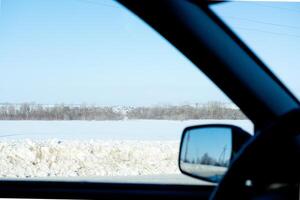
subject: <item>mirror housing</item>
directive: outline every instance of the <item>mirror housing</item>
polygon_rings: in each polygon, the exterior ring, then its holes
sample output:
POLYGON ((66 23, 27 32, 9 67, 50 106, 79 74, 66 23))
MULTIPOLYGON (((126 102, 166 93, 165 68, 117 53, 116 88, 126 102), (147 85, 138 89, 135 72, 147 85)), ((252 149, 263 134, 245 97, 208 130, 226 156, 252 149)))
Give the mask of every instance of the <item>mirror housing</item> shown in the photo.
POLYGON ((179 168, 182 173, 193 177, 212 182, 218 183, 226 172, 234 156, 241 148, 252 136, 248 133, 237 126, 218 124, 214 124, 210 125, 203 125, 188 127, 184 129, 180 145, 179 158, 179 168))

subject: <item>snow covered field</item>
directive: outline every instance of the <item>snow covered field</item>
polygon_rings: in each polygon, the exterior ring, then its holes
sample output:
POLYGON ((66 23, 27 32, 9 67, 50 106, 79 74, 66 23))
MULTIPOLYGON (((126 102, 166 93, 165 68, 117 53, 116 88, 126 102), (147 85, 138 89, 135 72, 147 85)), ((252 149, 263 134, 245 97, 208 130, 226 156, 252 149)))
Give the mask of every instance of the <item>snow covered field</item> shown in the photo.
POLYGON ((0 177, 18 177, 22 178, 33 177, 89 177, 118 176, 154 175, 179 174, 177 163, 180 137, 183 129, 187 126, 199 124, 214 123, 218 123, 235 124, 252 133, 253 129, 251 122, 244 120, 202 120, 180 121, 156 120, 137 120, 131 121, 126 121, 0 121, 0 177))
POLYGON ((236 125, 251 133, 253 132, 253 126, 251 122, 247 120, 191 120, 183 121, 161 120, 125 120, 123 121, 0 121, 0 140, 9 139, 51 139, 53 138, 63 140, 91 139, 112 140, 180 140, 181 135, 184 128, 193 125, 223 123, 236 125))

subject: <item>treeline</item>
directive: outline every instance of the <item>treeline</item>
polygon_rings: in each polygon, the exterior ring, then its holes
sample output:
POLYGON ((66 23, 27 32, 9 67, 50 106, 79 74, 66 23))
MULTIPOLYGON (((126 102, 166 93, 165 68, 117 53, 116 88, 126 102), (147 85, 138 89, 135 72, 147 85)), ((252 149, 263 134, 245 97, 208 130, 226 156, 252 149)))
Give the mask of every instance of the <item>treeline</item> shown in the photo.
POLYGON ((128 118, 133 119, 166 119, 177 120, 200 119, 246 119, 245 115, 237 108, 231 108, 222 103, 215 102, 211 102, 203 105, 197 106, 186 105, 178 106, 168 106, 146 107, 137 107, 129 112, 127 114, 128 118))
POLYGON ((46 106, 37 104, 30 104, 26 103, 17 105, 13 104, 4 104, 0 105, 0 120, 113 120, 136 119, 153 119, 176 120, 201 119, 244 119, 246 118, 240 110, 235 108, 231 108, 221 103, 214 102, 195 106, 190 105, 170 106, 133 107, 107 107, 87 105, 79 105, 73 106, 61 104, 61 105, 46 106))
POLYGON ((199 158, 187 159, 184 160, 185 163, 196 164, 207 165, 218 166, 227 167, 229 166, 229 162, 231 161, 227 160, 224 160, 219 158, 219 159, 214 158, 207 153, 204 153, 202 157, 199 158))
POLYGON ((120 120, 124 117, 118 112, 114 111, 112 107, 107 107, 87 106, 83 105, 77 106, 59 105, 49 106, 45 106, 37 104, 29 104, 25 103, 20 105, 2 105, 0 108, 0 120, 120 120))

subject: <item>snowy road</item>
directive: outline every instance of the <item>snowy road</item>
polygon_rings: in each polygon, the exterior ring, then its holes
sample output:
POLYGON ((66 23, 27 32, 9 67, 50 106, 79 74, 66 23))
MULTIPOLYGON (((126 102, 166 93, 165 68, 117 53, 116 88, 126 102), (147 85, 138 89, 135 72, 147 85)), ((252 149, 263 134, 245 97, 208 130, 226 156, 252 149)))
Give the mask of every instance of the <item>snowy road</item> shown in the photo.
POLYGON ((161 120, 130 120, 126 121, 0 121, 0 139, 22 139, 26 138, 35 139, 49 139, 53 138, 60 139, 90 139, 113 140, 179 140, 183 130, 187 126, 203 124, 212 124, 217 123, 232 124, 238 126, 251 133, 253 132, 253 124, 248 120, 191 120, 183 121, 161 120))
MULTIPOLYGON (((138 183, 157 184, 161 184, 192 185, 211 185, 211 183, 193 178, 185 175, 183 174, 165 174, 163 175, 153 175, 131 176, 117 176, 89 177, 53 177, 35 178, 25 179, 19 178, 16 180, 27 180, 25 181, 32 180, 39 180, 44 181, 42 180, 51 181, 70 181, 91 182, 112 183, 138 183)), ((10 178, 6 178, 3 180, 15 180, 17 179, 10 178)))
POLYGON ((138 176, 131 176, 126 177, 124 176, 114 177, 96 178, 91 180, 93 180, 103 182, 111 182, 130 183, 145 183, 152 184, 150 183, 157 184, 169 184, 198 185, 204 185, 211 184, 211 183, 193 178, 187 176, 182 174, 171 174, 169 175, 158 175, 138 176))

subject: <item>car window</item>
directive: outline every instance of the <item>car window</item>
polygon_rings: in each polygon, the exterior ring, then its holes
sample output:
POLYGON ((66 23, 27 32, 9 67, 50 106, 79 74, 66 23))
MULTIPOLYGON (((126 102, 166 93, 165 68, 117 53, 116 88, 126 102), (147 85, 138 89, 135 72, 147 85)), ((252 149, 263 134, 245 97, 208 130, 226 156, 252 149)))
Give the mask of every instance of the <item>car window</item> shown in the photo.
POLYGON ((279 2, 236 1, 232 2, 221 3, 212 5, 211 8, 253 51, 271 70, 292 91, 300 99, 300 87, 299 83, 300 67, 299 57, 298 55, 300 51, 300 26, 299 22, 300 12, 300 2, 279 2))
POLYGON ((114 1, 78 0, 47 0, 43 1, 33 0, 2 0, 0 7, 0 66, 1 70, 0 89, 0 180, 9 179, 28 180, 37 179, 78 181, 167 183, 174 184, 204 184, 197 180, 188 178, 180 173, 177 164, 180 137, 184 128, 191 125, 214 123, 234 124, 253 133, 253 124, 221 91, 184 56, 151 28, 129 11, 114 1))

